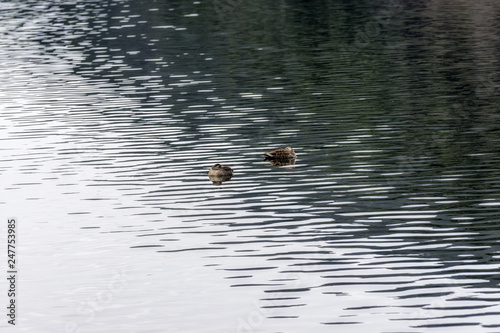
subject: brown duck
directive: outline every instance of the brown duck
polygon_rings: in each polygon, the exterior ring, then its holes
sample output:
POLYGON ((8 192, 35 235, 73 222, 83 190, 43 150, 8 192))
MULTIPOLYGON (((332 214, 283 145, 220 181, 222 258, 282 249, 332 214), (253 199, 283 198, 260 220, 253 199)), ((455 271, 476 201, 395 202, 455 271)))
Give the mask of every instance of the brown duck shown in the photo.
POLYGON ((213 165, 211 169, 209 170, 208 175, 209 178, 214 184, 219 185, 223 183, 221 182, 227 181, 231 179, 233 175, 233 171, 230 167, 226 166, 221 166, 223 165, 217 163, 217 164, 213 165))
POLYGON ((296 159, 296 155, 292 147, 285 147, 287 148, 282 148, 267 152, 261 155, 265 157, 265 160, 278 161, 283 161, 292 160, 296 159))
POLYGON ((216 163, 218 164, 213 165, 211 169, 209 170, 208 175, 211 176, 231 176, 233 175, 233 171, 230 167, 226 166, 221 166, 223 165, 216 163))

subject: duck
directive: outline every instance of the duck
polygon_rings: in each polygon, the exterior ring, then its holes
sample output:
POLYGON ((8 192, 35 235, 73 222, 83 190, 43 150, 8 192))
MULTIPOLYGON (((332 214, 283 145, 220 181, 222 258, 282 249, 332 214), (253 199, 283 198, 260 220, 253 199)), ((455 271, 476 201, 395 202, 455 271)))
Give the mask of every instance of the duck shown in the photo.
POLYGON ((209 177, 229 177, 233 176, 233 171, 230 167, 221 165, 222 164, 216 163, 218 164, 214 164, 209 171, 208 174, 209 177))
POLYGON ((265 160, 269 160, 273 161, 280 160, 292 160, 296 159, 296 155, 292 147, 286 147, 284 148, 277 149, 263 154, 261 155, 265 157, 265 160))
POLYGON ((233 170, 230 167, 226 166, 221 166, 223 165, 216 163, 218 164, 213 165, 211 169, 209 170, 208 175, 210 182, 211 180, 214 185, 222 185, 223 182, 228 181, 232 178, 233 174, 233 170))

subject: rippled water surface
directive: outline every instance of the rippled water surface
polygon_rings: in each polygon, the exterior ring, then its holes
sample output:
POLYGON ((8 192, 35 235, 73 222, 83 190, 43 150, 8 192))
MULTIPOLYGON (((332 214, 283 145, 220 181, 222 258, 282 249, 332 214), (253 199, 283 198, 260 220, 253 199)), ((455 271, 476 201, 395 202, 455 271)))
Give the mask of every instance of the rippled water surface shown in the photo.
POLYGON ((18 324, 13 329, 3 318, 0 327, 22 332, 446 332, 500 332, 500 208, 499 47, 500 5, 494 2, 404 1, 310 1, 99 1, 5 1, 0 3, 0 165, 2 218, 15 217, 19 224, 18 324), (298 155, 295 164, 278 166, 262 160, 262 152, 291 145, 298 155), (212 184, 206 173, 215 162, 233 167, 234 176, 221 184, 212 184))

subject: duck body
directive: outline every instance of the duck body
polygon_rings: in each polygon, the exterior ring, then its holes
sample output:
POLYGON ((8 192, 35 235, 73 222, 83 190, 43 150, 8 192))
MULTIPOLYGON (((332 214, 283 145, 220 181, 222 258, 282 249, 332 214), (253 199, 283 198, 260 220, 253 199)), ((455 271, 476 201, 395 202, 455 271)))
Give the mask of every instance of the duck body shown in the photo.
POLYGON ((278 161, 288 160, 292 160, 296 159, 296 155, 292 147, 285 147, 287 148, 282 148, 267 152, 261 155, 265 157, 265 160, 278 161))
POLYGON ((218 164, 213 165, 211 169, 209 170, 208 175, 210 177, 230 177, 233 175, 233 171, 230 167, 226 166, 221 166, 223 165, 216 163, 218 164))
POLYGON ((230 167, 226 166, 221 166, 223 165, 216 163, 218 164, 213 165, 211 169, 209 170, 208 175, 210 182, 211 180, 214 185, 222 185, 222 183, 231 179, 233 175, 233 171, 230 167))

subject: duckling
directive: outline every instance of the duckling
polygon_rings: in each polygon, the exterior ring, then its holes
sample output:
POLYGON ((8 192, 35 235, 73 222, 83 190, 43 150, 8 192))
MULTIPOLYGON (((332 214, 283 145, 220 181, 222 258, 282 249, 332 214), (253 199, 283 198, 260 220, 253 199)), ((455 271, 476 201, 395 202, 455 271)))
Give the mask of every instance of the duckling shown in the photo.
POLYGON ((285 147, 287 148, 282 148, 267 152, 261 155, 265 157, 265 160, 292 160, 296 158, 296 155, 292 147, 285 147))
POLYGON ((230 177, 233 175, 233 171, 230 167, 226 166, 222 166, 222 165, 218 163, 214 165, 213 165, 211 169, 209 170, 208 175, 210 177, 230 177))

